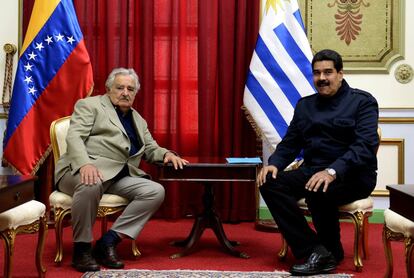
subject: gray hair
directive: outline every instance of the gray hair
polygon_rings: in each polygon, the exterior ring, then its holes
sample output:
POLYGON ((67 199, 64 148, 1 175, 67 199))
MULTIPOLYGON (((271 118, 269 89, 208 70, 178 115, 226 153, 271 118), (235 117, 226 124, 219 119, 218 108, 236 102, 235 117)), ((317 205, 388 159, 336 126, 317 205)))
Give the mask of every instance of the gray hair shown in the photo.
POLYGON ((135 83, 135 93, 140 89, 140 85, 139 78, 134 69, 130 68, 116 68, 111 71, 111 72, 108 76, 108 77, 105 83, 106 88, 109 89, 112 87, 114 80, 117 75, 128 75, 132 77, 134 79, 135 83))

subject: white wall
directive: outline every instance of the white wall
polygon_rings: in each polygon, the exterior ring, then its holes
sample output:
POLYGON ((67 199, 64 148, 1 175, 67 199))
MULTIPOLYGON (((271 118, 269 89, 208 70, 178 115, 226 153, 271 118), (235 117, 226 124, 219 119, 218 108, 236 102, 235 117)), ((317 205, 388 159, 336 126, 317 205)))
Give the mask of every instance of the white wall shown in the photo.
MULTIPOLYGON (((1 48, 0 63, 0 85, 3 89, 4 80, 3 80, 5 65, 5 53, 3 47, 6 43, 10 43, 18 46, 19 29, 19 25, 18 6, 19 1, 13 0, 14 1, 4 0, 0 0, 0 7, 1 5, 0 14, 0 44, 1 48)), ((17 61, 17 53, 14 58, 15 60, 15 66, 17 61)), ((14 65, 14 71, 17 69, 14 65)))
MULTIPOLYGON (((1 92, 3 92, 4 80, 5 62, 6 54, 3 49, 4 45, 8 43, 14 44, 17 48, 19 40, 19 4, 20 0, 0 0, 0 48, 0 84, 1 92)), ((3 133, 6 125, 4 110, 2 105, 0 105, 0 154, 2 154, 3 146, 2 142, 3 140, 3 133)), ((14 56, 14 65, 13 70, 15 73, 16 69, 18 56, 18 52, 14 56)), ((0 167, 0 174, 9 173, 11 169, 0 167)), ((1 97, 0 100, 1 103, 1 97)))

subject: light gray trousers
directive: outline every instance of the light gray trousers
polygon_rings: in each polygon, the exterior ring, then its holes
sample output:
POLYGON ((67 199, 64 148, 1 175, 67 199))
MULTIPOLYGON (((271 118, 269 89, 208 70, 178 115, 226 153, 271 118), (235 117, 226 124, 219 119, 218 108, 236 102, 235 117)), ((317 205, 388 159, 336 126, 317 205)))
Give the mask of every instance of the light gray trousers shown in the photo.
POLYGON ((97 215, 99 203, 103 193, 116 194, 129 200, 130 202, 113 224, 111 228, 112 230, 129 237, 135 239, 143 228, 145 224, 156 211, 162 203, 164 199, 165 193, 163 186, 149 179, 138 177, 131 177, 127 176, 116 181, 110 180, 95 185, 87 186, 80 182, 80 174, 74 176, 68 171, 60 180, 57 185, 59 190, 73 197, 73 201, 71 211, 72 218, 73 238, 74 242, 93 242, 93 228, 97 215))

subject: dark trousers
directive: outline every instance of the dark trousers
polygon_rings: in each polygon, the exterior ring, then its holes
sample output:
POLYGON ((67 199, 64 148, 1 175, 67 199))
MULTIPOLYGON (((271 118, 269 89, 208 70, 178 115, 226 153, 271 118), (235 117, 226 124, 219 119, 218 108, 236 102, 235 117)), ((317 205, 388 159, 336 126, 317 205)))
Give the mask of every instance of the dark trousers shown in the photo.
POLYGON ((274 219, 296 258, 301 258, 308 257, 313 251, 316 246, 323 245, 337 257, 342 250, 342 246, 340 240, 340 230, 338 206, 360 199, 368 197, 374 188, 376 180, 376 173, 364 177, 364 184, 360 183, 363 181, 350 178, 343 181, 336 180, 329 185, 327 193, 322 192, 322 187, 316 192, 310 192, 305 189, 305 185, 314 172, 301 168, 291 171, 283 171, 279 172, 275 180, 268 174, 266 183, 260 187, 261 194, 274 219), (316 232, 310 227, 303 213, 297 205, 297 201, 302 198, 305 198, 309 209, 316 232), (372 186, 363 185, 365 184, 372 184, 372 186))

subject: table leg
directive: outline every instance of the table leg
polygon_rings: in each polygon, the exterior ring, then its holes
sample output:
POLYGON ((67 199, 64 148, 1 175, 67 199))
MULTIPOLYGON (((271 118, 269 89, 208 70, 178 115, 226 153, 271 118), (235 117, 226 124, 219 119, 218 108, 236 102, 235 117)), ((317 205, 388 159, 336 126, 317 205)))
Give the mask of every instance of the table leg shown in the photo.
POLYGON ((243 258, 250 258, 246 253, 235 250, 233 247, 239 245, 239 242, 233 241, 228 240, 226 236, 219 216, 215 213, 213 205, 214 205, 214 195, 211 183, 204 183, 204 189, 205 189, 203 197, 204 210, 203 213, 197 216, 194 223, 191 231, 188 237, 181 241, 176 241, 172 242, 173 245, 181 247, 185 247, 183 251, 169 256, 173 259, 188 255, 190 253, 194 250, 195 245, 198 241, 206 228, 211 228, 214 232, 221 245, 225 248, 225 250, 231 254, 231 255, 243 258))
POLYGON ((191 231, 189 235, 186 239, 179 241, 175 241, 171 242, 171 246, 172 245, 180 247, 184 247, 184 248, 181 252, 174 254, 169 257, 172 259, 179 258, 187 255, 191 253, 194 249, 196 243, 200 238, 202 234, 206 227, 206 218, 205 220, 203 216, 197 216, 194 223, 191 231))

